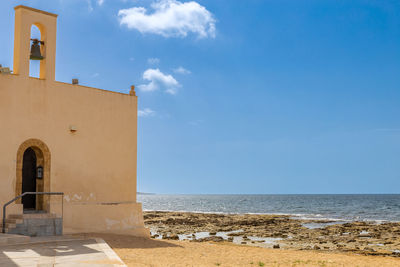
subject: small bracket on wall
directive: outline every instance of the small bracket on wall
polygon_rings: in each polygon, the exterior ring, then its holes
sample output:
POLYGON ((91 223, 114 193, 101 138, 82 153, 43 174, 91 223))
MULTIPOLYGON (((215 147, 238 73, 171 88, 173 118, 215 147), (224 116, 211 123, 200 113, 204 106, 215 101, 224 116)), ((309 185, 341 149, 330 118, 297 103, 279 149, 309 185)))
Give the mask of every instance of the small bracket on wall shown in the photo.
POLYGON ((70 125, 69 129, 71 133, 75 133, 77 130, 76 126, 72 125, 70 125))

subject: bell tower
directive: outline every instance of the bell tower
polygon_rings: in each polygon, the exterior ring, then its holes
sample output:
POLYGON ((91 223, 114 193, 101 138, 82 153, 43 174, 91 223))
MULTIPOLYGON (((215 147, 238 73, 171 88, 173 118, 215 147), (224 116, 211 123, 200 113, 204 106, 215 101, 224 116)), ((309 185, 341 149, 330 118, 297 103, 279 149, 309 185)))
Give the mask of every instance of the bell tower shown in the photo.
POLYGON ((29 77, 31 38, 31 29, 32 25, 37 26, 41 34, 41 50, 43 58, 40 62, 40 73, 39 78, 54 81, 55 79, 55 66, 56 44, 57 15, 21 5, 15 7, 15 22, 14 45, 14 59, 13 70, 14 74, 26 77, 29 77))

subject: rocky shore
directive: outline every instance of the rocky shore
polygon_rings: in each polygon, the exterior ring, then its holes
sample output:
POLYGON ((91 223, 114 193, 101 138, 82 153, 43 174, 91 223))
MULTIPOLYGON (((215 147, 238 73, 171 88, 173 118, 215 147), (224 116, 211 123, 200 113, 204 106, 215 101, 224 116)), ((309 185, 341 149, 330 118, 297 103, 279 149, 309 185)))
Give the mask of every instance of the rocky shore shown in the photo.
POLYGON ((385 222, 379 224, 371 222, 342 222, 315 220, 303 220, 284 215, 219 214, 150 211, 144 213, 145 225, 151 229, 152 237, 156 239, 187 240, 194 242, 212 241, 217 242, 232 242, 245 245, 265 247, 280 249, 313 250, 332 252, 349 252, 366 255, 376 255, 396 257, 400 257, 400 223, 385 222))

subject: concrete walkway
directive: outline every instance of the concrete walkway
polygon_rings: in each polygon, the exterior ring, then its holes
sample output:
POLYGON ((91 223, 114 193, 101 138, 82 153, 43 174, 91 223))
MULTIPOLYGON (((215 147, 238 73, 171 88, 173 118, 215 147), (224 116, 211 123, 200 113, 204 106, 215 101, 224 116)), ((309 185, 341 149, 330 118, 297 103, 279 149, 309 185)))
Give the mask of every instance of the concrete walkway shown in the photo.
POLYGON ((41 267, 48 267, 53 266, 62 267, 70 266, 87 267, 91 266, 96 267, 126 266, 110 247, 101 239, 73 239, 61 238, 60 240, 41 238, 31 238, 30 243, 2 246, 0 244, 0 267, 13 267, 17 266, 30 267, 36 266, 41 267))

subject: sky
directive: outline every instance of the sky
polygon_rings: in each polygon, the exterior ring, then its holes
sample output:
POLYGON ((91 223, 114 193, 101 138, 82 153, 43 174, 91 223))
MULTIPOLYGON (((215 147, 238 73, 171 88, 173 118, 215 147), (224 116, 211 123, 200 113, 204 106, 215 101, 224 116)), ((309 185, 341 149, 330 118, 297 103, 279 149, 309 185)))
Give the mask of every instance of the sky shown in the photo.
POLYGON ((318 194, 331 193, 400 193, 400 2, 386 0, 245 0, 41 0, 21 1, 12 0, 0 2, 0 64, 12 67, 14 14, 13 7, 21 4, 58 14, 56 77, 58 81, 70 82, 72 78, 79 78, 80 84, 128 94, 131 85, 135 85, 139 101, 138 142, 138 190, 142 192, 200 194, 281 194, 304 193, 318 194))

